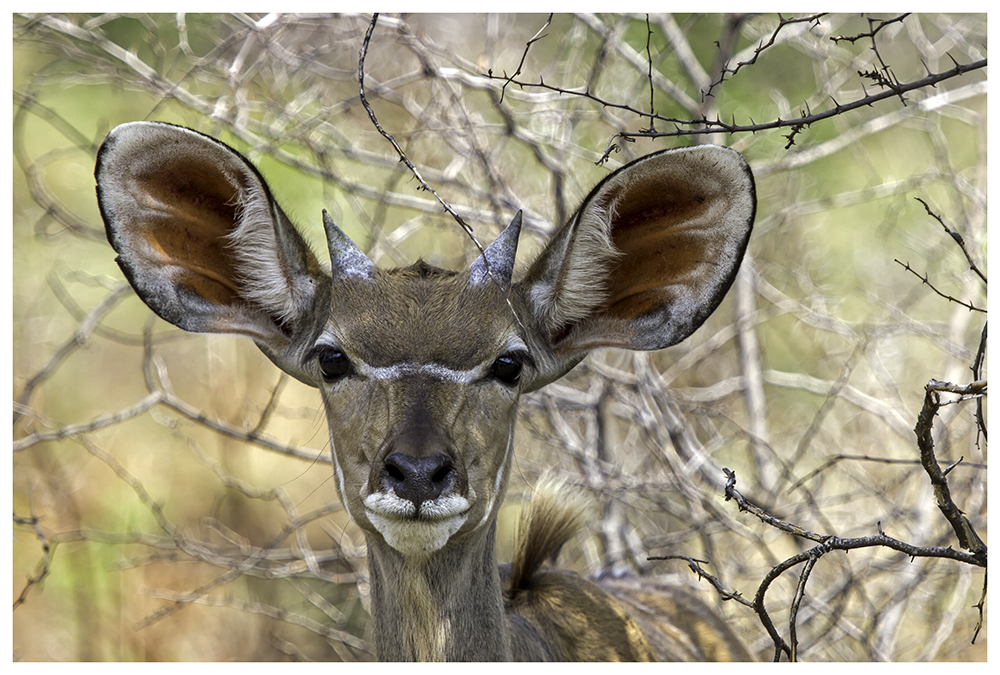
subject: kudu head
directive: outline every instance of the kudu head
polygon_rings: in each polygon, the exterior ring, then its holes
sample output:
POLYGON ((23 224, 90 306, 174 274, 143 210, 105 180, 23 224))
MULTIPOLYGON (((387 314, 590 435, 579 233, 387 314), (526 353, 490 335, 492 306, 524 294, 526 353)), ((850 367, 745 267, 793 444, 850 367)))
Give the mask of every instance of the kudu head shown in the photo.
POLYGON ((754 182, 746 161, 736 152, 711 145, 662 151, 637 160, 604 178, 521 278, 512 282, 521 215, 463 272, 446 271, 421 262, 396 270, 379 270, 323 212, 331 269, 322 266, 272 196, 262 176, 243 156, 219 141, 187 129, 159 123, 128 123, 113 130, 99 152, 96 172, 100 209, 120 266, 142 300, 164 319, 187 331, 248 335, 283 370, 320 390, 329 424, 337 487, 348 512, 368 534, 405 556, 425 556, 492 525, 507 487, 519 395, 559 378, 593 349, 604 346, 653 351, 676 343, 691 334, 716 308, 732 282, 746 248, 755 211, 754 182))

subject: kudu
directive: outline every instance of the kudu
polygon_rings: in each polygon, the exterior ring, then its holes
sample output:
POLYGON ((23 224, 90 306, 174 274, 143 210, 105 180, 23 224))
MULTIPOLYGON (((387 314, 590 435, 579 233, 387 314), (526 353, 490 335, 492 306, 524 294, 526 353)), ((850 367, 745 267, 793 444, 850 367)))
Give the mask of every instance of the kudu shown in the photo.
POLYGON ((714 311, 731 284, 747 246, 757 203, 749 164, 736 152, 713 145, 662 151, 634 161, 605 177, 519 280, 512 282, 521 213, 465 271, 457 273, 419 262, 403 269, 381 270, 323 213, 331 269, 320 264, 249 161, 221 142, 182 127, 142 122, 120 125, 109 134, 96 159, 97 194, 108 237, 121 268, 141 299, 161 317, 184 330, 248 335, 279 368, 320 391, 329 426, 337 491, 367 539, 374 641, 377 654, 383 660, 512 660, 745 659, 749 656, 727 625, 698 601, 678 589, 639 579, 587 580, 569 572, 541 566, 571 534, 576 513, 560 496, 535 499, 514 564, 497 568, 495 548, 496 520, 509 480, 517 406, 520 396, 561 377, 596 347, 658 350, 686 338, 714 311))

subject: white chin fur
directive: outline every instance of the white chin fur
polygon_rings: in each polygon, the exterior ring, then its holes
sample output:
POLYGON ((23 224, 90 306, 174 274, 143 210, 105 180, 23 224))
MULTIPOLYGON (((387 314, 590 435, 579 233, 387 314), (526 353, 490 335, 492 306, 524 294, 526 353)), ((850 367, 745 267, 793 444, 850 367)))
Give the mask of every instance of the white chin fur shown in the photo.
POLYGON ((370 494, 364 501, 368 519, 391 547, 404 554, 430 553, 443 547, 454 533, 459 530, 466 521, 470 504, 466 498, 456 495, 447 495, 421 504, 419 517, 415 518, 416 506, 409 500, 400 498, 393 491, 370 494))

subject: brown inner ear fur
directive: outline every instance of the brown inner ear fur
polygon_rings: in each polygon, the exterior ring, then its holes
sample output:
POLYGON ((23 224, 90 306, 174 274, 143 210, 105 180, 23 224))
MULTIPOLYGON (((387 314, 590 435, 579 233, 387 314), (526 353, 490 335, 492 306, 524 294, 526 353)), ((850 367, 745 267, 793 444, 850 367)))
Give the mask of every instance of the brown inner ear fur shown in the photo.
POLYGON ((603 313, 625 320, 636 318, 671 302, 676 293, 671 290, 671 285, 698 274, 698 269, 704 260, 703 251, 704 245, 695 232, 687 232, 695 218, 702 222, 706 210, 705 197, 698 195, 679 195, 666 204, 659 200, 656 207, 643 208, 639 205, 628 204, 627 213, 619 213, 612 235, 612 241, 622 255, 617 272, 609 277, 609 296, 603 313))
POLYGON ((609 297, 601 314, 628 321, 673 304, 699 276, 714 274, 715 256, 709 249, 714 245, 722 244, 706 228, 724 216, 725 194, 714 193, 712 182, 704 180, 697 184, 672 177, 665 184, 646 182, 635 188, 623 188, 614 199, 616 210, 611 239, 621 255, 615 270, 609 277, 609 297))
POLYGON ((230 233, 237 218, 237 190, 215 166, 172 163, 163 161, 155 175, 140 175, 133 178, 128 190, 149 215, 140 234, 134 230, 133 237, 142 237, 148 257, 158 267, 171 267, 171 276, 179 276, 181 284, 194 290, 198 296, 221 305, 232 305, 238 296, 235 267, 226 236, 230 233))

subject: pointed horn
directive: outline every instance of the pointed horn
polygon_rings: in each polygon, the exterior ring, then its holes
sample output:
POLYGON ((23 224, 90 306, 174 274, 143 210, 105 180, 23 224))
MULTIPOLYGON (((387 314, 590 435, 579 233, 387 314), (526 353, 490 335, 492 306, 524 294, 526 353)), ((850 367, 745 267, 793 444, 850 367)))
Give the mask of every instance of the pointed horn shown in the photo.
POLYGON ((472 264, 469 269, 470 275, 470 284, 478 285, 491 278, 505 290, 510 287, 514 267, 514 263, 522 220, 522 212, 518 211, 509 225, 472 264))
POLYGON ((324 208, 322 214, 324 227, 326 235, 331 263, 331 272, 334 279, 343 276, 358 276, 370 279, 376 266, 336 224, 324 208))

